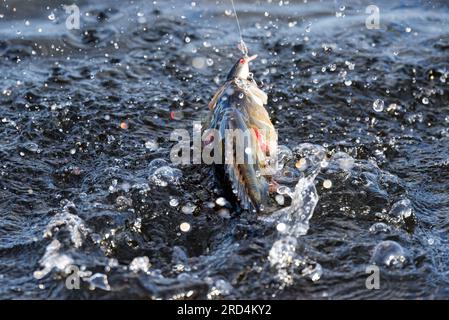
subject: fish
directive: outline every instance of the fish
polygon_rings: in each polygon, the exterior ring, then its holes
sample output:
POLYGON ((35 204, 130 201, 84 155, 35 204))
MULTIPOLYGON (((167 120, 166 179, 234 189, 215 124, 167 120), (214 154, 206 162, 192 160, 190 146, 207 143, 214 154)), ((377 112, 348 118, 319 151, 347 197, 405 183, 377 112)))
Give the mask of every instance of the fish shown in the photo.
POLYGON ((232 137, 227 136, 228 131, 242 132, 245 139, 242 161, 238 161, 237 152, 243 152, 237 143, 233 143, 230 155, 235 155, 234 162, 228 163, 225 158, 224 164, 218 166, 222 172, 222 178, 225 182, 231 184, 232 192, 237 198, 238 202, 243 209, 251 210, 259 213, 265 209, 269 192, 274 160, 277 152, 277 145, 278 135, 265 107, 269 96, 259 88, 249 69, 249 63, 255 59, 257 55, 250 56, 246 53, 242 55, 230 70, 223 85, 216 91, 208 106, 210 110, 210 123, 209 128, 218 131, 218 138, 212 137, 214 142, 220 145, 222 151, 232 137))

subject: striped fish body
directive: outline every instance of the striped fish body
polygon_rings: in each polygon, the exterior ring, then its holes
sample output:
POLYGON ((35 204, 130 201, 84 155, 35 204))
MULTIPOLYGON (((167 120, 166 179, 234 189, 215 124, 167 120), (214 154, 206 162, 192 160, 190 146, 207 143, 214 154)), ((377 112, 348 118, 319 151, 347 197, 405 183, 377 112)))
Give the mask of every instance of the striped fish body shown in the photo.
POLYGON ((210 127, 218 132, 219 139, 213 143, 219 143, 223 157, 223 179, 231 185, 233 192, 237 197, 242 208, 262 212, 268 196, 270 177, 267 162, 276 154, 277 146, 277 134, 267 111, 264 106, 267 102, 267 95, 259 89, 254 80, 228 76, 228 80, 218 90, 209 104, 211 115, 210 127), (240 136, 242 144, 234 140, 236 134, 240 136), (232 157, 226 157, 229 151, 232 157))

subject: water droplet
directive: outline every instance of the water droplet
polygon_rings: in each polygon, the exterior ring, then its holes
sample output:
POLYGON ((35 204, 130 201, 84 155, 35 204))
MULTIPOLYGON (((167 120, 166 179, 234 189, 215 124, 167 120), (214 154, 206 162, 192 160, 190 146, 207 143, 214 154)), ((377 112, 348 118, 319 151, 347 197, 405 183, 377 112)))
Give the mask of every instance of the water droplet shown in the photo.
POLYGON ((287 227, 288 226, 284 223, 280 223, 278 224, 277 224, 276 228, 278 232, 283 233, 286 231, 287 227))
POLYGON ((387 241, 383 241, 378 244, 375 248, 372 256, 372 260, 376 265, 383 266, 381 265, 389 266, 393 266, 402 267, 406 260, 404 249, 396 242, 388 240, 387 241))
POLYGON ((413 30, 409 27, 406 27, 405 31, 408 33, 409 33, 413 30))
POLYGON ((216 202, 217 205, 221 206, 225 206, 227 202, 225 198, 224 197, 221 197, 217 198, 215 202, 216 202))
POLYGON ((351 61, 345 61, 345 63, 348 67, 349 70, 354 70, 355 68, 355 64, 350 62, 351 61))
POLYGON ((278 195, 275 196, 275 198, 276 202, 280 205, 284 205, 285 201, 285 199, 283 195, 278 194, 278 195))
POLYGON ((398 220, 404 220, 411 218, 413 214, 413 211, 411 201, 408 199, 404 199, 399 201, 394 204, 389 212, 389 216, 390 216, 398 220))
POLYGON ((382 233, 386 233, 390 231, 390 227, 384 223, 380 222, 372 225, 369 229, 370 232, 375 234, 382 233))
POLYGON ((185 41, 186 43, 190 43, 191 41, 190 37, 186 36, 188 37, 185 37, 185 41))
POLYGON ((196 206, 191 203, 188 203, 181 208, 182 213, 190 215, 191 214, 195 211, 196 207, 196 206))
POLYGON ((55 16, 53 12, 48 16, 48 19, 52 21, 55 20, 55 16))
POLYGON ((327 179, 323 181, 323 186, 324 188, 329 189, 332 187, 332 181, 328 179, 327 179))
POLYGON ((180 229, 182 232, 186 232, 190 231, 191 227, 189 223, 185 222, 184 222, 180 224, 180 229))
POLYGON ((429 103, 429 99, 427 97, 423 97, 422 99, 422 103, 426 105, 429 103))
POLYGON ((39 147, 36 143, 32 142, 28 142, 23 145, 25 149, 31 152, 36 153, 36 152, 39 153, 40 151, 39 147))
POLYGON ((169 202, 170 206, 175 207, 179 205, 179 200, 176 198, 171 198, 169 202))
POLYGON ((182 171, 178 169, 169 167, 170 166, 165 165, 158 167, 161 164, 157 163, 153 163, 154 159, 150 164, 150 173, 149 180, 156 185, 160 186, 165 187, 170 183, 175 185, 179 184, 182 177, 182 171))
POLYGON ((308 161, 304 158, 301 158, 300 160, 295 163, 295 167, 298 169, 303 168, 306 166, 307 162, 308 161))
POLYGON ((384 108, 384 101, 380 99, 376 99, 373 103, 373 107, 374 111, 378 112, 382 112, 384 108))

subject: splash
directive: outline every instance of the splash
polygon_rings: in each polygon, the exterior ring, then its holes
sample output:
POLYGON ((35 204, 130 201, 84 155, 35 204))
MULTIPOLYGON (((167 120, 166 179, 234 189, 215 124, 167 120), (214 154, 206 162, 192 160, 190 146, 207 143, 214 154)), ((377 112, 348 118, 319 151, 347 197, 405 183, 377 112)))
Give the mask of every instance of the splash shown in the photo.
POLYGON ((55 215, 50 221, 45 230, 44 235, 45 238, 52 238, 54 233, 59 231, 64 226, 69 232, 71 240, 75 248, 80 248, 83 243, 83 239, 88 235, 90 230, 86 227, 84 221, 78 216, 72 213, 75 209, 75 204, 72 202, 64 199, 62 202, 63 207, 61 212, 55 215))
POLYGON ((42 269, 35 271, 33 275, 37 279, 42 279, 55 268, 60 271, 64 271, 69 265, 73 264, 73 259, 67 255, 59 252, 61 247, 61 243, 57 240, 53 240, 46 248, 45 253, 39 262, 42 269))
POLYGON ((314 282, 319 280, 322 274, 321 266, 307 257, 297 250, 299 237, 305 235, 309 228, 309 223, 319 199, 315 184, 315 180, 321 169, 327 165, 326 153, 323 147, 306 143, 291 150, 284 146, 280 146, 278 154, 279 170, 274 179, 280 183, 277 189, 276 201, 284 203, 284 197, 288 197, 291 201, 290 205, 275 212, 268 217, 261 218, 266 222, 276 224, 276 228, 281 236, 273 245, 269 252, 268 259, 272 267, 276 267, 278 279, 283 286, 293 284, 295 276, 308 277, 314 282), (292 190, 294 180, 298 181, 292 190))
MULTIPOLYGON (((84 240, 91 230, 86 227, 84 222, 81 218, 74 214, 76 208, 74 203, 65 199, 61 201, 62 211, 54 216, 47 225, 44 234, 44 238, 56 238, 57 235, 63 228, 69 232, 71 242, 75 248, 80 248, 82 245, 84 240)), ((33 275, 37 279, 42 279, 54 269, 65 273, 67 267, 68 267, 74 263, 73 259, 69 255, 60 252, 62 247, 61 242, 57 239, 53 239, 51 243, 46 248, 46 250, 39 263, 42 268, 43 269, 35 271, 33 275)))
MULTIPOLYGON (((306 234, 309 228, 309 223, 319 199, 315 185, 315 179, 319 173, 322 167, 327 166, 326 153, 323 147, 306 143, 298 146, 291 151, 283 145, 279 149, 279 170, 274 179, 280 183, 277 189, 277 193, 282 196, 290 198, 291 204, 286 207, 276 211, 268 217, 261 218, 268 222, 281 224, 280 231, 285 235, 298 237, 306 234), (291 191, 291 185, 296 179, 297 183, 291 191), (291 166, 294 162, 295 167, 291 166)), ((282 199, 276 198, 277 203, 285 201, 282 199)))

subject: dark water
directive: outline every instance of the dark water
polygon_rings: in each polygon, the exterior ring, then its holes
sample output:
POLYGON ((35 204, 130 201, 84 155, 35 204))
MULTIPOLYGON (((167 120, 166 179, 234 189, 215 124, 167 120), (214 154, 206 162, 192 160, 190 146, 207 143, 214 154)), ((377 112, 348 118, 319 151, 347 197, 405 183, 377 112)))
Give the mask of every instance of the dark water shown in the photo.
POLYGON ((245 37, 251 52, 260 55, 251 68, 269 98, 268 109, 279 132, 280 144, 292 149, 323 147, 327 159, 311 186, 315 185, 319 199, 305 235, 285 235, 275 220, 268 224, 250 212, 235 213, 213 203, 222 196, 210 168, 203 165, 172 166, 169 159, 171 130, 182 128, 191 130, 193 121, 207 117, 207 104, 236 58, 238 35, 228 1, 80 1, 81 30, 66 30, 66 14, 59 1, 7 1, 0 3, 0 297, 4 299, 41 298, 257 298, 270 299, 449 298, 449 73, 449 6, 443 1, 380 1, 380 30, 368 30, 365 25, 367 1, 236 1, 245 37), (380 290, 368 290, 365 286, 366 268, 374 263, 380 267, 380 290), (71 265, 80 269, 80 290, 67 290, 65 280, 71 265), (186 222, 191 226, 189 232, 181 232, 180 225, 186 222))

